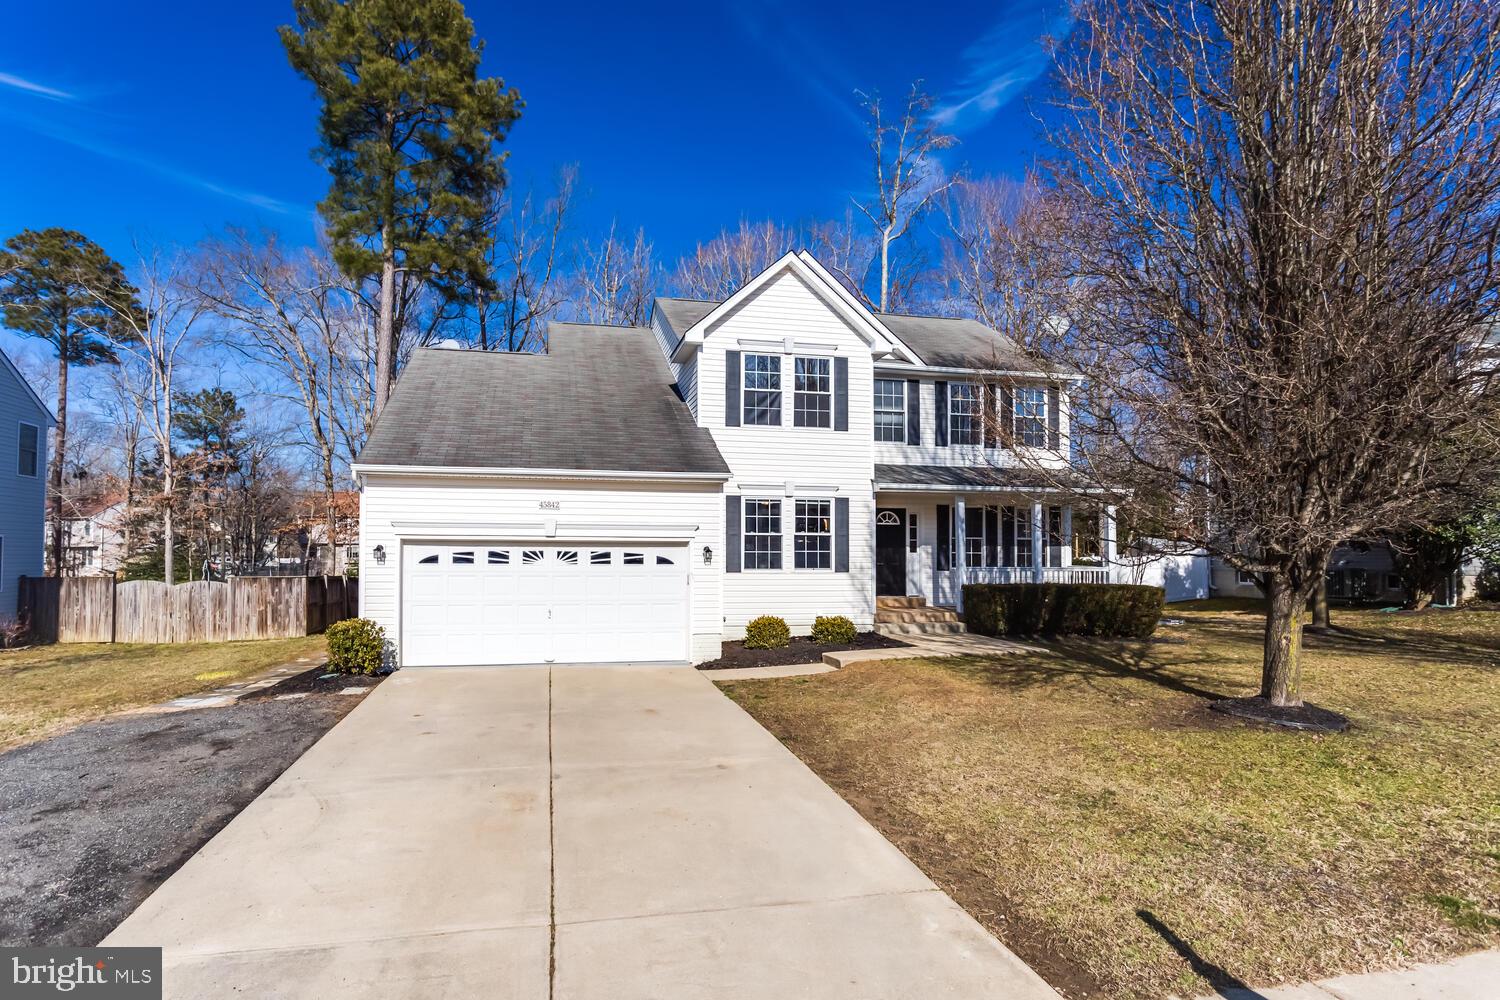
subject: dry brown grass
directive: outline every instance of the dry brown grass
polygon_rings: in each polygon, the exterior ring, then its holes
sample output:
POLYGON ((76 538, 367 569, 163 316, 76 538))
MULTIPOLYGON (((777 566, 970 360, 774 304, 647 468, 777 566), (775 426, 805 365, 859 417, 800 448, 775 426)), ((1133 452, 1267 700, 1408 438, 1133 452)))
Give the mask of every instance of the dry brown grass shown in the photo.
POLYGON ((1258 679, 1261 617, 1233 605, 1168 611, 1187 620, 1147 642, 1055 642, 1042 654, 989 659, 917 660, 859 665, 816 677, 726 684, 728 693, 787 743, 991 929, 1067 993, 1128 998, 1199 994, 1238 982, 1267 985, 1431 960, 1500 944, 1500 612, 1435 612, 1414 616, 1335 610, 1335 621, 1363 635, 1309 638, 1303 678, 1307 698, 1352 716, 1349 734, 1323 737, 1262 728, 1218 716, 1203 707, 1209 698, 1253 693, 1258 679))
POLYGON ((0 751, 37 739, 93 718, 219 687, 254 675, 272 667, 324 651, 324 637, 310 636, 301 638, 229 643, 166 645, 134 644, 57 644, 0 652, 0 751))

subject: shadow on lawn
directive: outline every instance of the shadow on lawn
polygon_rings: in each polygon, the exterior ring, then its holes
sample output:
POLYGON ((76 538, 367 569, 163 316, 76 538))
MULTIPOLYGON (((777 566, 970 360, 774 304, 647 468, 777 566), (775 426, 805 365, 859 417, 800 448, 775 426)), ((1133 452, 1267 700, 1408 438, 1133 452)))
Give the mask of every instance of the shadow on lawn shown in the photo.
POLYGON ((1174 692, 1205 700, 1216 700, 1229 697, 1231 693, 1200 686, 1207 679, 1193 674, 1190 668, 1202 660, 1176 660, 1168 664, 1151 662, 1154 647, 1144 642, 1054 640, 1049 645, 1050 657, 1020 655, 990 658, 954 665, 956 669, 975 673, 988 683, 1007 688, 1031 688, 1073 679, 1091 685, 1100 680, 1140 680, 1174 692))
POLYGON ((1206 980, 1220 996, 1237 1000, 1263 1000, 1264 995, 1256 991, 1222 967, 1208 961, 1149 910, 1141 909, 1136 911, 1138 917, 1170 947, 1188 963, 1193 972, 1206 980))

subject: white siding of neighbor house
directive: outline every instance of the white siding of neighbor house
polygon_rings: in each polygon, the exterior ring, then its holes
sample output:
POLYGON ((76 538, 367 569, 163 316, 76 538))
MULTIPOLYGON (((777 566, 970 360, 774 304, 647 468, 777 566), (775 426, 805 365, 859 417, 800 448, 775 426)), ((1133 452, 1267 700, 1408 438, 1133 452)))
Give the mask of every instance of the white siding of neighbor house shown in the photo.
MULTIPOLYGON (((724 575, 724 637, 739 638, 747 621, 765 613, 783 617, 795 633, 806 634, 817 615, 845 615, 863 629, 873 625, 874 592, 872 355, 864 339, 794 271, 784 271, 707 332, 697 361, 697 420, 711 432, 733 475, 725 492, 755 498, 782 499, 783 570, 748 570, 724 575), (797 353, 783 353, 785 339, 828 345, 832 355, 849 359, 848 431, 792 427, 792 360, 797 353), (725 425, 725 354, 732 349, 747 353, 773 353, 782 355, 783 425, 775 427, 725 425), (793 570, 794 499, 798 498, 849 498, 850 572, 793 570), (739 341, 777 341, 773 347, 739 341)), ((813 357, 830 351, 806 351, 813 357)))
MULTIPOLYGON (((402 522, 474 525, 558 522, 558 541, 585 538, 569 531, 569 525, 589 525, 587 539, 601 542, 629 540, 611 536, 605 525, 638 529, 651 525, 696 525, 687 547, 689 559, 691 657, 694 663, 719 656, 722 629, 723 527, 724 500, 718 484, 669 484, 609 481, 534 481, 460 477, 367 475, 361 494, 360 582, 362 614, 383 625, 394 649, 401 642, 398 615, 402 541, 392 524, 402 522), (374 560, 375 546, 383 546, 386 554, 383 566, 374 560), (712 548, 712 565, 703 565, 703 547, 712 548), (544 501, 558 503, 556 510, 541 508, 544 501)), ((516 540, 548 540, 537 535, 517 533, 516 540)), ((449 541, 468 540, 460 527, 449 541)))
POLYGON ((18 583, 20 576, 38 577, 44 574, 44 539, 49 415, 40 408, 6 361, 0 361, 0 537, 4 540, 0 553, 0 621, 13 620, 17 609, 18 583), (38 427, 38 474, 33 477, 19 476, 20 426, 23 421, 38 427))
MULTIPOLYGON (((874 462, 881 464, 928 465, 971 467, 1014 467, 1026 464, 1018 450, 977 446, 936 446, 935 376, 919 376, 921 445, 915 445, 910 442, 874 442, 874 462)), ((1065 456, 1069 430, 1069 418, 1067 386, 1059 386, 1061 416, 1059 426, 1065 456)), ((1029 454, 1024 457, 1031 463, 1059 467, 1067 466, 1067 458, 1051 458, 1043 450, 1025 449, 1029 454)), ((882 378, 910 378, 890 369, 883 369, 871 376, 882 378)), ((965 380, 954 375, 945 380, 951 383, 965 380)), ((873 407, 873 380, 870 390, 873 407)))

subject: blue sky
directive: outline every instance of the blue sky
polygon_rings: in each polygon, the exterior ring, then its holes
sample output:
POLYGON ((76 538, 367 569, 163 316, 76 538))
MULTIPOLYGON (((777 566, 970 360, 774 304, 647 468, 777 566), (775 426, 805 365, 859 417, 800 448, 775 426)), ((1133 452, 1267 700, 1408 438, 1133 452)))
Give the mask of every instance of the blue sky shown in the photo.
MULTIPOLYGON (((945 156, 949 170, 964 164, 976 172, 1020 174, 1037 156, 1034 120, 1046 59, 1036 39, 1068 28, 1059 3, 784 3, 736 4, 506 3, 472 0, 467 8, 486 44, 485 70, 519 89, 528 106, 508 142, 513 184, 544 186, 560 164, 578 163, 586 199, 577 220, 583 232, 644 226, 666 262, 741 218, 792 221, 840 216, 869 173, 854 89, 897 97, 917 77, 938 97, 943 120, 963 141, 945 156)), ((0 194, 0 239, 23 228, 61 225, 81 230, 123 259, 134 240, 189 243, 227 224, 272 227, 301 242, 312 239, 315 204, 327 188, 326 174, 308 155, 316 140, 316 107, 309 86, 289 69, 274 29, 291 20, 289 2, 24 4, 9 12, 0 44, 0 122, 5 138, 4 194, 0 194)))

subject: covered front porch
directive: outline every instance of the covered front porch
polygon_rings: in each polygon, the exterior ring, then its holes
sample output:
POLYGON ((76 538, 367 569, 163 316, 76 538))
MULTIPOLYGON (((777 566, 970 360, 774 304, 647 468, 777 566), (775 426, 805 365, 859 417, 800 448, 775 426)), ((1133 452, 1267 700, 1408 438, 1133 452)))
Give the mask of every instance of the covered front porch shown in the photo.
POLYGON ((1117 560, 1114 507, 1081 505, 1059 491, 984 482, 980 477, 992 470, 954 470, 945 479, 964 473, 980 482, 946 483, 877 482, 875 529, 876 595, 922 597, 930 604, 962 609, 962 586, 966 583, 1106 583, 1115 581, 1117 560))

